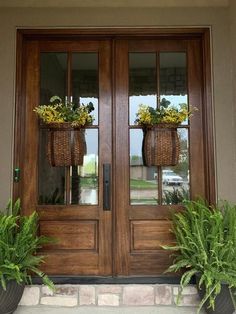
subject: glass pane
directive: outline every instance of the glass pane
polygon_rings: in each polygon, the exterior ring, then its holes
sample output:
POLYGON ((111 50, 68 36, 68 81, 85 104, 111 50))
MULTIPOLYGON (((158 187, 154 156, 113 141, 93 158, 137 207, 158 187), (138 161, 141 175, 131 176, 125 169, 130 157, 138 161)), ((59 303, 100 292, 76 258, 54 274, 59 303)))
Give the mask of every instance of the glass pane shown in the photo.
POLYGON ((71 167, 70 171, 71 181, 71 204, 94 205, 98 205, 98 143, 98 129, 86 129, 85 133, 85 137, 87 146, 87 153, 84 157, 84 161, 83 166, 77 166, 71 167))
POLYGON ((72 88, 73 102, 78 105, 83 104, 87 105, 91 101, 93 104, 95 109, 92 113, 95 119, 93 124, 98 125, 98 106, 99 90, 98 85, 99 87, 98 78, 98 53, 72 53, 72 88))
POLYGON ((65 204, 65 167, 51 167, 48 162, 46 154, 46 148, 47 134, 46 136, 47 131, 41 128, 39 138, 39 158, 38 181, 38 204, 43 205, 50 204, 48 205, 59 204, 65 204))
POLYGON ((143 131, 140 129, 131 129, 130 132, 130 202, 133 206, 134 204, 139 205, 156 205, 158 202, 158 192, 157 184, 158 180, 157 171, 156 167, 147 167, 143 166, 142 151, 143 131))
MULTIPOLYGON (((39 157, 38 180, 38 204, 65 204, 65 167, 51 167, 48 162, 46 154, 46 130, 40 128, 39 141, 39 157)), ((48 104, 52 95, 57 95, 64 99, 66 94, 66 83, 67 61, 67 53, 41 53, 40 60, 40 104, 48 104)))
POLYGON ((51 97, 55 95, 60 96, 64 101, 66 94, 66 86, 67 64, 67 53, 54 53, 48 52, 50 53, 41 53, 40 58, 40 104, 48 104, 51 97))
POLYGON ((138 110, 139 105, 144 104, 156 108, 157 104, 157 92, 156 57, 156 53, 130 53, 129 56, 129 121, 130 125, 134 125, 136 118, 136 114, 138 110))
MULTIPOLYGON (((180 104, 188 104, 187 81, 186 52, 161 52, 160 55, 160 96, 161 104, 169 104, 179 108, 180 104)), ((181 124, 187 124, 189 121, 185 121, 181 124)))
POLYGON ((180 153, 179 164, 173 167, 163 167, 162 170, 163 195, 163 204, 177 204, 181 203, 185 199, 189 199, 190 195, 189 174, 190 176, 189 169, 189 148, 188 133, 188 129, 178 129, 178 132, 180 140, 180 146, 181 148, 180 153))

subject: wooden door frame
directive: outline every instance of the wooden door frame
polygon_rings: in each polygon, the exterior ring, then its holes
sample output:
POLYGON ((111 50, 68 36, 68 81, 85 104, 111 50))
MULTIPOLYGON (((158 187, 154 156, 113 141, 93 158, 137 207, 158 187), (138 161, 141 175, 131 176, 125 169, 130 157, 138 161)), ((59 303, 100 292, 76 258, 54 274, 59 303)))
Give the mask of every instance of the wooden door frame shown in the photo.
MULTIPOLYGON (((204 146, 204 156, 206 189, 205 193, 206 197, 211 204, 216 203, 215 161, 214 146, 214 130, 212 100, 211 63, 210 34, 210 28, 120 28, 82 28, 78 29, 18 29, 17 33, 16 88, 15 109, 14 168, 23 168, 22 142, 24 139, 24 111, 25 95, 21 92, 25 90, 24 81, 24 43, 29 40, 48 40, 52 39, 57 40, 104 39, 116 39, 120 38, 125 39, 155 39, 159 38, 166 39, 184 39, 188 40, 192 38, 197 38, 201 40, 201 44, 203 76, 202 86, 203 118, 204 146)), ((14 182, 13 187, 13 194, 14 200, 23 194, 19 183, 14 182)), ((116 215, 114 212, 113 217, 113 226, 115 226, 115 219, 116 215)), ((113 101, 116 92, 113 88, 113 101)), ((115 184, 113 184, 113 193, 116 189, 115 184)), ((116 230, 112 232, 114 240, 116 230)), ((113 203, 113 209, 115 204, 115 197, 113 203)), ((112 138, 115 139, 115 133, 112 138)))

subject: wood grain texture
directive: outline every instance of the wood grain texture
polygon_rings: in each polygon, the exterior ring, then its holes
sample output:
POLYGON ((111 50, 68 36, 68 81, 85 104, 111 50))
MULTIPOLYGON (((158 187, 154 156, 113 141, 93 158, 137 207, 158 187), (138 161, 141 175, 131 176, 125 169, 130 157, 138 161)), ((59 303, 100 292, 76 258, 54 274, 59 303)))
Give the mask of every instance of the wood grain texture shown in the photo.
POLYGON ((202 57, 203 65, 203 99, 204 107, 203 105, 204 128, 205 140, 204 144, 205 158, 206 167, 205 170, 206 174, 205 178, 206 182, 206 194, 210 204, 216 204, 217 199, 216 190, 216 182, 215 155, 214 130, 214 126, 212 96, 212 88, 211 65, 211 45, 210 30, 206 28, 202 35, 202 49, 203 59, 202 57))
POLYGON ((55 221, 40 221, 39 229, 41 234, 57 239, 56 243, 46 245, 47 250, 53 249, 70 250, 87 250, 98 251, 98 221, 59 221, 53 220, 55 221))
POLYGON ((130 264, 129 260, 130 240, 128 215, 128 211, 126 209, 129 202, 129 188, 128 184, 129 180, 129 164, 128 125, 128 110, 129 112, 128 97, 128 41, 124 40, 120 40, 116 42, 115 59, 115 80, 116 84, 115 95, 115 105, 114 103, 116 117, 115 132, 115 153, 114 157, 115 173, 115 184, 116 188, 115 195, 115 244, 116 246, 114 251, 115 265, 115 274, 125 276, 129 275, 129 268, 130 264))
POLYGON ((135 251, 144 251, 144 255, 146 251, 151 250, 153 251, 160 250, 162 245, 169 245, 173 244, 175 239, 173 233, 170 232, 172 225, 170 221, 160 220, 151 221, 145 220, 147 221, 131 221, 130 226, 131 232, 131 253, 135 251))
POLYGON ((206 166, 204 156, 204 145, 205 137, 203 121, 204 117, 203 102, 203 92, 202 77, 203 73, 202 64, 201 45, 201 41, 197 39, 188 42, 188 81, 189 101, 189 105, 198 109, 198 110, 190 119, 190 132, 189 136, 190 148, 190 174, 191 197, 195 198, 200 196, 204 198, 207 197, 206 193, 205 168, 206 166))
POLYGON ((63 205, 59 206, 51 205, 39 205, 41 206, 36 206, 38 212, 41 220, 72 220, 76 218, 79 219, 89 220, 90 219, 99 219, 99 209, 95 207, 91 206, 84 206, 80 208, 76 205, 65 206, 63 205))
POLYGON ((110 195, 110 211, 103 211, 103 188, 104 190, 103 181, 103 164, 107 163, 111 165, 111 178, 112 176, 112 105, 112 97, 111 76, 112 72, 111 65, 111 45, 109 41, 100 41, 99 44, 99 172, 100 176, 99 180, 100 184, 99 191, 99 201, 100 205, 99 212, 100 223, 99 236, 99 252, 100 256, 99 261, 99 272, 104 275, 112 275, 112 221, 113 209, 112 204, 114 196, 110 195))
POLYGON ((131 254, 130 259, 130 275, 140 275, 153 276, 164 275, 165 270, 170 266, 174 258, 170 256, 169 252, 162 250, 159 251, 154 253, 152 253, 146 252, 145 254, 141 253, 136 253, 131 254))
MULTIPOLYGON (((15 146, 14 144, 13 169, 18 168, 22 169, 23 157, 22 159, 24 145, 22 144, 23 136, 22 136, 24 128, 23 129, 24 123, 24 115, 21 109, 21 105, 23 101, 24 92, 22 96, 22 92, 24 89, 24 80, 26 68, 23 65, 25 50, 25 46, 23 43, 23 37, 21 33, 17 32, 17 43, 16 52, 17 50, 16 59, 16 80, 15 104, 15 109, 14 132, 14 138, 15 146)), ((20 197, 22 188, 22 184, 19 182, 13 182, 13 201, 20 197)))
POLYGON ((97 253, 88 252, 86 253, 85 251, 75 252, 56 250, 50 252, 46 251, 39 252, 45 256, 45 263, 41 267, 42 271, 43 271, 50 275, 76 275, 80 276, 87 275, 94 275, 94 276, 99 274, 99 257, 97 253))
POLYGON ((26 53, 24 59, 26 72, 25 83, 25 94, 22 92, 25 97, 24 118, 24 130, 22 135, 23 137, 23 142, 22 144, 24 153, 22 161, 22 194, 20 194, 23 213, 27 215, 31 214, 35 209, 37 201, 37 175, 38 167, 37 169, 38 161, 38 119, 36 115, 33 111, 34 107, 39 103, 39 58, 38 41, 26 42, 26 53))
MULTIPOLYGON (((168 205, 160 205, 156 206, 146 205, 148 206, 143 205, 133 206, 135 205, 131 205, 126 208, 129 209, 129 219, 131 220, 136 219, 145 220, 152 220, 159 219, 157 220, 166 219, 171 219, 171 215, 170 206, 168 205)), ((172 205, 171 208, 172 209, 176 212, 183 210, 184 206, 180 204, 178 205, 172 205)))
POLYGON ((142 27, 98 27, 84 28, 80 28, 58 29, 22 29, 18 30, 25 38, 32 39, 46 40, 44 39, 63 40, 73 39, 76 41, 83 39, 94 38, 105 38, 111 39, 110 36, 115 37, 136 38, 142 38, 144 39, 148 37, 167 39, 170 38, 184 39, 188 39, 194 37, 199 37, 206 31, 206 27, 192 28, 185 28, 177 27, 173 28, 147 27, 148 28, 142 27))

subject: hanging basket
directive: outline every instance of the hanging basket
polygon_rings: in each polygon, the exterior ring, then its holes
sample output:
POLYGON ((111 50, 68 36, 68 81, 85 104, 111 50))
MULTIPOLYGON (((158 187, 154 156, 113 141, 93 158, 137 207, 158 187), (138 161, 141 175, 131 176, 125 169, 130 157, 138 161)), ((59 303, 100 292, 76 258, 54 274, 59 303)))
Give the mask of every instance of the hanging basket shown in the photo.
POLYGON ((83 159, 86 152, 86 146, 84 129, 71 127, 71 123, 51 123, 47 125, 47 156, 49 163, 52 167, 59 166, 72 166, 83 165, 83 159))
POLYGON ((164 123, 153 126, 149 128, 145 128, 144 131, 143 148, 142 146, 143 154, 143 161, 145 166, 174 166, 178 164, 179 160, 180 144, 178 135, 177 130, 177 124, 168 124, 164 123))

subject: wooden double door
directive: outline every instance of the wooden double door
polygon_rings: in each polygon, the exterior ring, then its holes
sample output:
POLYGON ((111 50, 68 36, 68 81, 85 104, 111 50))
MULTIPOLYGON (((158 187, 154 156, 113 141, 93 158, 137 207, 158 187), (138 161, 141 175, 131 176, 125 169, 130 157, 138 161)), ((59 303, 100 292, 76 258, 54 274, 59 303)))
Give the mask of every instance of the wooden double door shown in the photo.
POLYGON ((57 238, 58 242, 42 249, 47 258, 43 270, 52 275, 101 276, 160 276, 171 262, 169 255, 160 246, 172 242, 170 209, 180 210, 182 199, 198 196, 209 197, 207 190, 205 146, 203 99, 203 83, 202 40, 196 36, 192 38, 152 37, 148 39, 142 38, 106 38, 102 37, 98 39, 81 37, 70 39, 58 36, 54 38, 27 36, 22 42, 21 52, 18 56, 19 67, 18 80, 15 165, 21 169, 21 179, 15 183, 15 195, 20 196, 24 213, 28 214, 35 210, 40 214, 39 233, 57 238), (87 149, 83 166, 74 167, 52 167, 48 164, 45 147, 46 141, 46 130, 42 128, 33 109, 39 104, 47 104, 53 94, 79 105, 92 102, 95 108, 93 125, 86 127, 85 134, 87 149), (181 144, 180 163, 174 167, 145 167, 142 158, 142 129, 135 122, 140 103, 155 107, 167 102, 178 107, 182 103, 186 103, 199 109, 190 121, 185 121, 178 129, 181 144))

